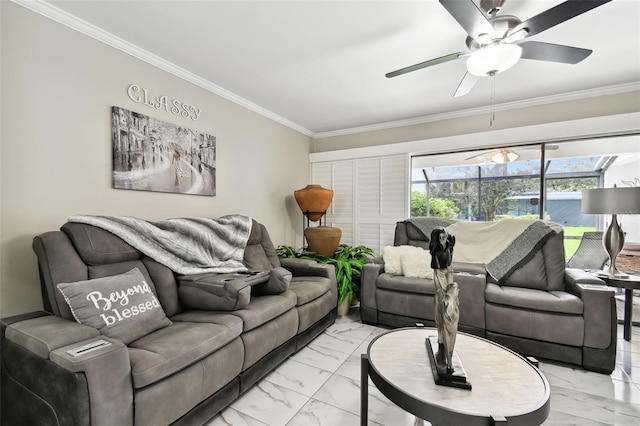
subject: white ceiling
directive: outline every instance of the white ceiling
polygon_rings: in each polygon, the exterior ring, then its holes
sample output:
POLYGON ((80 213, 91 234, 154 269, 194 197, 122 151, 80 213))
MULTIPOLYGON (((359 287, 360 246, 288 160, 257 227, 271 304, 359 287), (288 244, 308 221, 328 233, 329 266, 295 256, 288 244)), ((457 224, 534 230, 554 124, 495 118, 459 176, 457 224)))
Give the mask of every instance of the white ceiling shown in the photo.
MULTIPOLYGON (((98 0, 66 1, 49 0, 39 6, 59 20, 141 57, 152 57, 155 62, 213 91, 312 136, 320 137, 349 132, 365 126, 372 128, 395 122, 485 108, 491 101, 491 78, 482 78, 468 95, 454 99, 453 94, 465 72, 465 58, 390 79, 385 78, 385 73, 439 56, 466 50, 465 32, 438 1, 144 1, 98 0)), ((515 67, 495 77, 495 104, 520 104, 534 98, 540 102, 572 96, 577 97, 634 90, 640 88, 640 0, 614 0, 606 4, 530 38, 532 40, 592 49, 594 53, 580 64, 571 65, 522 59, 515 67)), ((515 15, 523 21, 562 2, 550 0, 507 0, 501 13, 515 15)))

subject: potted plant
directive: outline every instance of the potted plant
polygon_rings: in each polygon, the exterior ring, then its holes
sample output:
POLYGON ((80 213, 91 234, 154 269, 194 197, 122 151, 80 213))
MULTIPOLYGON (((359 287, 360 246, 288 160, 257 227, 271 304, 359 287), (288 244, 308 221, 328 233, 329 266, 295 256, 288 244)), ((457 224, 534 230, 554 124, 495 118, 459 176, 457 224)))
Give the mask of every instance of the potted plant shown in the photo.
POLYGON ((369 262, 370 258, 373 254, 373 250, 367 247, 362 245, 355 247, 345 244, 340 244, 337 249, 333 257, 324 256, 309 250, 296 250, 290 246, 281 245, 276 250, 277 255, 281 258, 297 258, 313 260, 321 263, 334 265, 335 269, 338 289, 338 299, 339 315, 346 315, 350 306, 358 297, 360 292, 360 278, 363 265, 369 262))

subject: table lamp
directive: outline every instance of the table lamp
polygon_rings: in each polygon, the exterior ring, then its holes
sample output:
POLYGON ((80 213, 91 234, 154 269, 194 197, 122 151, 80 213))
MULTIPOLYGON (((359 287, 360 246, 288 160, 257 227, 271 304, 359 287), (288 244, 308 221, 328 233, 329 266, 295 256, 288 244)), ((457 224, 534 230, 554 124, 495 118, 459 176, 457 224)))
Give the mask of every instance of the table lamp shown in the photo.
POLYGON ((603 234, 603 246, 609 257, 609 268, 600 272, 601 275, 614 278, 617 277, 626 277, 627 275, 619 272, 616 267, 616 259, 623 247, 625 238, 624 233, 617 220, 617 214, 640 214, 640 187, 627 187, 619 188, 615 186, 612 188, 603 188, 583 190, 582 195, 581 212, 587 214, 612 214, 611 223, 603 234))

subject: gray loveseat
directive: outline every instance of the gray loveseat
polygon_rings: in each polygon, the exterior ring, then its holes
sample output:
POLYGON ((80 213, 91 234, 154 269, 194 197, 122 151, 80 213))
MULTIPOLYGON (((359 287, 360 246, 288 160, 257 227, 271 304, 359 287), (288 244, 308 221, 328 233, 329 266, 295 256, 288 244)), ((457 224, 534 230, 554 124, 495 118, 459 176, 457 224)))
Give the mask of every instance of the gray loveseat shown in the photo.
MULTIPOLYGON (((556 231, 551 231, 536 241, 527 255, 504 270, 498 281, 487 271, 490 266, 456 261, 456 252, 462 250, 467 236, 454 233, 457 242, 453 252, 454 281, 458 283, 460 306, 459 330, 488 338, 522 354, 580 365, 586 369, 609 374, 615 368, 617 320, 613 289, 604 285, 603 281, 582 270, 565 268, 565 260, 562 229, 556 226, 556 231)), ((364 323, 396 327, 413 326, 417 323, 433 325, 434 283, 428 277, 420 278, 388 273, 381 257, 377 262, 365 265, 363 269, 361 288, 361 318, 364 323)), ((396 224, 394 246, 418 246, 428 251, 429 233, 420 219, 409 220, 396 224)), ((433 221, 431 225, 451 226, 456 221, 433 221)), ((491 249, 491 241, 477 248, 478 253, 491 249)), ((504 253, 511 254, 516 251, 511 245, 504 253)), ((535 223, 542 229, 546 225, 535 223)))
MULTIPOLYGON (((227 273, 181 277, 105 230, 85 224, 67 223, 59 230, 34 237, 33 246, 38 259, 45 311, 3 319, 1 325, 2 425, 126 425, 203 424, 291 355, 303 347, 335 321, 337 294, 334 267, 296 259, 279 260, 265 226, 253 221, 244 256, 244 264, 251 274, 227 273), (87 296, 92 300, 116 306, 106 317, 112 322, 121 317, 150 312, 158 301, 166 316, 145 335, 127 343, 101 334, 95 328, 76 322, 67 303, 56 284, 88 280, 90 284, 136 270, 141 273, 144 283, 128 293, 117 293, 124 298, 87 296), (286 289, 273 292, 266 287, 274 270, 283 271, 282 266, 292 273, 286 289), (116 302, 145 295, 153 298, 124 311, 116 302), (221 310, 201 309, 210 302, 215 305, 226 297, 221 310)), ((135 330, 129 327, 121 331, 127 333, 135 330)))

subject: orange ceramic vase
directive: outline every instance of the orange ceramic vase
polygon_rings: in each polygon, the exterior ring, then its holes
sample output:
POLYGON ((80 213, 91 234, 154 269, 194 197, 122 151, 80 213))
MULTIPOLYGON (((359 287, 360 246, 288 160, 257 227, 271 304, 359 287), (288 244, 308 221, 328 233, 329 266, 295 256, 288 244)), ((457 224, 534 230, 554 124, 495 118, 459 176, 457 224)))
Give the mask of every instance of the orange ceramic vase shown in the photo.
POLYGON ((341 236, 341 228, 322 226, 317 227, 310 227, 304 230, 304 234, 307 240, 309 250, 328 257, 333 257, 340 242, 341 236))
POLYGON ((315 222, 320 220, 331 203, 334 194, 333 190, 324 188, 320 185, 315 184, 311 184, 302 189, 294 191, 294 196, 302 212, 310 221, 315 222))

